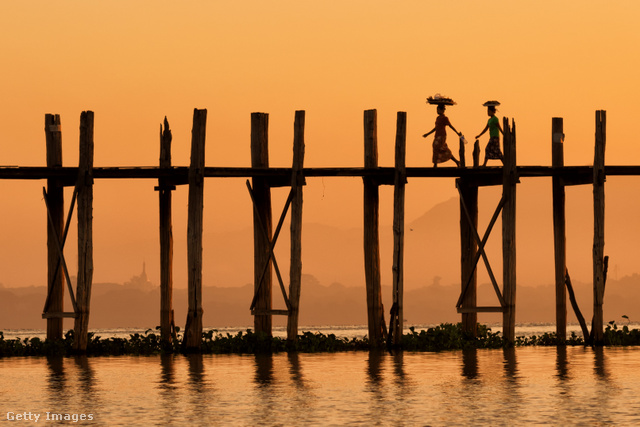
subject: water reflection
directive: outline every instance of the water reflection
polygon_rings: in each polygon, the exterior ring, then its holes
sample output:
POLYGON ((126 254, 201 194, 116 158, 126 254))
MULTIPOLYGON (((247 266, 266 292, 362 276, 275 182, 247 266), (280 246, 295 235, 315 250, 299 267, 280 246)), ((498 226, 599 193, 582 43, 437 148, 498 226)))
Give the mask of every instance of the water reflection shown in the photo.
POLYGON ((556 367, 557 375, 558 379, 563 380, 568 379, 568 373, 567 348, 566 346, 556 346, 556 367))
POLYGON ((608 380, 610 376, 606 365, 607 361, 604 351, 604 347, 600 346, 596 346, 594 349, 595 375, 600 379, 604 380, 608 380))
POLYGON ((275 415, 274 400, 276 393, 272 393, 271 387, 274 382, 274 362, 272 354, 255 354, 255 369, 254 382, 256 386, 257 400, 255 407, 261 409, 252 414, 255 418, 252 423, 253 425, 264 424, 270 424, 275 415))
POLYGON ((255 354, 255 376, 254 380, 257 386, 261 388, 267 387, 272 383, 273 379, 273 356, 270 354, 255 354))
POLYGON ((381 351, 371 350, 369 354, 367 366, 367 371, 368 379, 367 383, 370 387, 370 391, 380 391, 379 389, 382 384, 382 364, 385 353, 381 351))
POLYGON ((61 392, 65 387, 66 381, 64 369, 64 358, 61 356, 47 356, 47 365, 49 370, 48 381, 49 391, 56 393, 61 392))
POLYGON ((160 357, 160 363, 161 367, 160 374, 160 388, 165 394, 168 390, 170 392, 176 389, 175 378, 175 371, 174 360, 175 356, 172 354, 162 354, 160 357))
POLYGON ((522 414, 522 410, 523 398, 520 393, 520 386, 518 365, 515 347, 508 347, 503 349, 504 388, 504 393, 505 413, 506 417, 516 423, 522 414))
POLYGON ((198 393, 202 393, 206 389, 206 385, 203 380, 204 378, 204 373, 203 354, 187 354, 186 356, 188 363, 188 382, 190 385, 190 389, 198 393))
POLYGON ((47 379, 48 383, 49 397, 50 402, 49 407, 66 406, 68 403, 67 384, 67 380, 64 367, 64 358, 61 356, 47 356, 47 365, 49 372, 47 379))
POLYGON ((518 368, 517 364, 516 351, 515 347, 508 347, 503 349, 503 354, 504 360, 503 364, 504 366, 505 378, 509 381, 513 383, 517 383, 518 375, 518 368))
POLYGON ((74 357, 74 362, 78 370, 78 379, 81 391, 82 401, 86 404, 93 403, 95 406, 96 393, 94 392, 95 378, 95 374, 90 364, 89 359, 86 355, 79 355, 74 357))
POLYGON ((478 356, 476 348, 470 348, 462 350, 462 374, 465 378, 470 379, 474 379, 478 377, 478 356))
POLYGON ((300 361, 300 355, 296 352, 288 353, 287 357, 289 364, 289 370, 291 379, 295 385, 299 389, 303 389, 306 387, 303 374, 301 370, 300 361))
POLYGON ((177 403, 179 400, 177 395, 180 391, 180 386, 176 383, 175 366, 175 356, 172 354, 162 354, 160 357, 160 368, 159 393, 162 404, 162 415, 161 419, 170 420, 177 412, 178 408, 177 403))
POLYGON ((398 386, 402 387, 406 385, 406 375, 404 369, 404 351, 395 351, 393 354, 393 362, 395 377, 395 381, 398 386))
POLYGON ((209 389, 208 385, 205 380, 203 358, 203 354, 189 354, 185 356, 188 363, 188 385, 190 401, 191 414, 189 418, 190 421, 197 420, 201 420, 202 414, 208 412, 209 400, 212 394, 208 393, 209 389))

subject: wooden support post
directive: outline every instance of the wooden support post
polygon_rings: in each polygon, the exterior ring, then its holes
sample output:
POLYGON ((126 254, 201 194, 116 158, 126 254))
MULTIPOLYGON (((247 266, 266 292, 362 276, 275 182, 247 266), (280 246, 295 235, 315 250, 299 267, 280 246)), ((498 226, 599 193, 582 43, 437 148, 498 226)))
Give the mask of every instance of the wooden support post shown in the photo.
POLYGON ((394 245, 392 270, 393 288, 392 294, 393 300, 392 313, 390 317, 390 332, 392 335, 392 344, 396 346, 401 344, 403 332, 403 321, 404 317, 403 310, 404 278, 404 232, 405 210, 405 186, 407 181, 406 174, 406 133, 407 117, 406 112, 397 112, 397 118, 395 152, 394 202, 394 214, 393 225, 394 245))
MULTIPOLYGON (((566 268, 566 235, 565 212, 565 190, 564 183, 561 177, 554 173, 552 180, 553 208, 554 242, 555 268, 556 308, 556 334, 559 341, 563 343, 566 341, 567 308, 566 299, 567 294, 565 285, 567 273, 566 268)), ((552 118, 552 167, 559 170, 564 166, 564 145, 563 118, 552 118)))
POLYGON ((291 250, 290 278, 289 291, 290 310, 288 314, 287 333, 287 339, 290 341, 296 341, 298 334, 299 304, 301 288, 302 266, 302 218, 303 196, 303 186, 305 183, 305 178, 303 174, 305 143, 304 144, 305 111, 295 111, 294 130, 293 159, 291 185, 293 196, 291 208, 291 221, 290 228, 291 250))
POLYGON ((516 141, 515 122, 510 127, 508 119, 504 117, 503 121, 504 139, 503 193, 504 203, 502 215, 503 255, 503 295, 506 305, 503 314, 503 337, 512 345, 515 341, 515 313, 516 291, 516 186, 518 179, 516 165, 516 141))
MULTIPOLYGON (((461 253, 461 291, 464 295, 460 305, 464 309, 477 307, 477 273, 476 268, 478 247, 474 233, 478 226, 478 187, 467 179, 461 178, 457 180, 460 191, 460 231, 461 253), (465 212, 465 205, 468 213, 468 218, 465 212)), ((475 337, 477 333, 477 312, 462 313, 462 326, 465 333, 475 337)))
MULTIPOLYGON (((160 178, 158 183, 159 201, 160 255, 160 315, 161 337, 163 344, 167 345, 171 343, 174 324, 172 300, 173 286, 173 272, 172 268, 173 260, 172 210, 172 191, 176 187, 168 183, 166 179, 160 178)), ((167 120, 165 116, 164 123, 164 128, 160 125, 160 152, 159 165, 161 169, 170 169, 172 164, 171 159, 171 150, 172 134, 167 120)))
POLYGON ((188 311, 183 340, 183 348, 187 351, 197 351, 201 348, 203 311, 202 304, 202 255, 204 178, 205 156, 206 126, 207 109, 194 109, 192 134, 191 157, 188 178, 189 185, 188 204, 187 254, 188 262, 188 311))
POLYGON ((474 143, 473 156, 473 167, 475 168, 479 167, 480 161, 479 163, 480 156, 480 152, 481 152, 479 144, 479 140, 476 139, 474 143))
MULTIPOLYGON (((56 179, 48 178, 47 183, 47 197, 48 201, 47 228, 48 280, 48 312, 64 313, 64 281, 61 256, 57 244, 63 240, 64 214, 64 188, 62 182, 56 179)), ((62 167, 62 148, 61 123, 59 115, 45 114, 46 155, 47 167, 62 167)), ((63 335, 63 317, 47 318, 47 339, 51 340, 62 339, 63 335)))
MULTIPOLYGON (((378 346, 382 345, 385 333, 384 318, 381 295, 379 236, 379 193, 378 184, 374 177, 363 176, 364 192, 364 250, 365 270, 368 316, 368 325, 369 339, 372 346, 378 346)), ((377 135, 377 110, 366 110, 364 114, 364 130, 365 156, 364 163, 365 169, 373 169, 378 168, 377 135)))
MULTIPOLYGON (((270 258, 270 241, 272 237, 272 213, 270 187, 268 181, 263 177, 253 177, 252 182, 254 201, 253 220, 254 226, 254 294, 256 298, 255 311, 263 313, 272 309, 272 262, 270 258), (266 263, 270 263, 266 273, 262 278, 262 272, 266 263), (264 227, 265 233, 260 228, 264 227)), ((253 168, 269 168, 268 151, 268 113, 251 113, 251 159, 253 168)), ((254 319, 254 326, 256 333, 263 333, 272 336, 272 318, 270 314, 255 314, 254 319)))
POLYGON ((89 311, 93 272, 92 222, 94 142, 93 138, 94 122, 94 112, 84 110, 81 114, 80 123, 80 140, 78 176, 76 186, 78 191, 77 200, 78 235, 78 261, 77 290, 76 294, 78 311, 75 320, 74 350, 81 352, 86 351, 88 340, 89 311))
POLYGON ((605 179, 605 160, 606 134, 606 111, 600 110, 596 112, 595 150, 593 172, 594 223, 593 264, 593 274, 594 304, 592 333, 594 338, 594 344, 601 345, 603 341, 603 304, 605 280, 604 257, 604 231, 605 197, 604 187, 605 179))

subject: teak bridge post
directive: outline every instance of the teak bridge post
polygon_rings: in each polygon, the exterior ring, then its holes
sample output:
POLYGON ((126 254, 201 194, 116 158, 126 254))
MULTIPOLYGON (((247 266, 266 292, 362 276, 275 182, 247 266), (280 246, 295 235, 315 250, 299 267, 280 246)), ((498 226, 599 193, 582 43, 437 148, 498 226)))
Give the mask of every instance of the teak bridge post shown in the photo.
POLYGON ((404 319, 403 299, 404 291, 404 251, 405 185, 407 181, 406 170, 406 129, 407 121, 406 112, 398 112, 396 126, 395 157, 394 190, 394 216, 393 225, 394 245, 392 271, 392 304, 389 329, 391 335, 390 342, 395 346, 400 345, 403 333, 404 319))
MULTIPOLYGON (((380 346, 385 338, 386 330, 382 303, 380 273, 379 232, 379 189, 375 177, 363 176, 364 194, 364 254, 366 289, 368 313, 368 327, 370 343, 374 346, 380 346)), ((366 110, 364 114, 364 164, 365 170, 375 170, 378 166, 377 137, 377 110, 366 110)))
POLYGON ((516 264, 516 186, 519 181, 516 164, 516 136, 515 121, 510 126, 508 119, 504 117, 503 122, 504 139, 503 194, 504 205, 502 213, 503 257, 503 293, 505 304, 505 309, 503 313, 503 337, 510 343, 515 342, 516 264))
POLYGON ((207 109, 195 109, 193 119, 191 154, 191 163, 188 176, 189 187, 188 202, 187 253, 188 273, 188 312, 184 331, 183 346, 187 351, 196 351, 200 349, 202 339, 203 323, 202 292, 202 257, 203 211, 205 152, 205 142, 207 109))
POLYGON ((78 226, 78 264, 77 287, 77 309, 75 321, 74 349, 81 352, 86 351, 88 340, 89 312, 93 273, 93 177, 94 143, 93 135, 94 127, 94 112, 86 111, 81 114, 80 125, 80 141, 78 174, 76 186, 78 194, 77 199, 78 206, 77 210, 78 226))
POLYGON ((48 287, 43 318, 47 319, 47 339, 61 339, 63 318, 75 318, 74 351, 86 352, 88 341, 89 309, 93 276, 93 242, 92 227, 94 178, 158 178, 160 223, 161 337, 163 344, 170 344, 175 335, 172 300, 173 283, 172 268, 173 249, 171 195, 176 185, 189 184, 188 227, 188 312, 184 331, 183 350, 198 351, 201 345, 203 324, 202 279, 203 194, 205 177, 251 177, 253 186, 247 181, 254 212, 254 300, 251 306, 256 332, 271 335, 271 315, 288 315, 287 340, 297 340, 300 305, 302 261, 302 191, 307 176, 350 176, 363 178, 363 241, 369 337, 372 346, 380 346, 388 336, 388 345, 400 345, 403 331, 404 206, 407 177, 454 177, 460 194, 461 294, 456 306, 462 317, 464 331, 470 335, 476 334, 477 312, 503 312, 503 337, 512 344, 515 340, 516 280, 516 190, 520 177, 552 176, 557 336, 561 345, 566 338, 566 296, 567 292, 588 342, 600 345, 603 341, 603 305, 608 260, 604 253, 604 185, 607 175, 640 175, 639 166, 605 166, 606 111, 596 111, 594 166, 564 167, 564 138, 562 117, 552 119, 552 167, 516 166, 516 122, 503 118, 504 158, 502 167, 479 168, 479 147, 476 140, 473 156, 475 167, 443 168, 406 168, 406 113, 398 111, 395 147, 395 164, 392 169, 378 166, 377 111, 364 111, 364 168, 304 168, 304 139, 305 111, 296 111, 294 125, 293 162, 291 168, 270 168, 268 157, 268 114, 255 112, 251 116, 251 168, 205 168, 206 110, 194 109, 191 147, 191 164, 187 169, 171 165, 171 133, 167 119, 160 128, 160 163, 158 168, 94 168, 94 113, 88 110, 81 114, 78 168, 63 168, 60 117, 48 113, 45 117, 47 167, 0 167, 0 179, 47 179, 44 198, 47 208, 48 287), (593 184, 594 218, 593 268, 594 314, 590 333, 577 307, 566 262, 565 185, 593 184), (394 185, 392 308, 387 335, 381 292, 379 231, 379 185, 394 185), (291 255, 289 296, 284 286, 273 250, 289 207, 291 211, 291 255), (502 185, 502 197, 482 238, 478 233, 478 188, 489 185, 502 185), (499 288, 484 248, 490 233, 501 212, 502 218, 503 287, 499 288), (76 199, 78 226, 78 274, 75 294, 71 285, 63 250, 76 199), (478 307, 476 303, 477 263, 482 257, 500 304, 492 307, 478 307), (271 187, 290 186, 290 192, 275 230, 272 226, 271 187), (287 310, 272 310, 272 269, 276 272, 287 310), (64 218, 64 186, 75 186, 66 222, 64 218), (64 312, 64 283, 66 283, 74 312, 64 312))
POLYGON ((290 310, 288 315, 287 332, 287 339, 290 341, 296 341, 298 334, 299 308, 301 288, 302 266, 302 219, 303 197, 303 187, 305 184, 305 179, 303 170, 305 145, 304 140, 305 116, 305 111, 295 111, 294 132, 293 159, 291 181, 291 193, 293 196, 291 207, 290 242, 291 252, 289 298, 290 304, 290 310))
POLYGON ((606 111, 596 111, 595 149, 593 171, 594 224, 593 263, 593 283, 594 299, 593 322, 592 330, 594 343, 601 345, 603 341, 603 303, 605 288, 605 279, 604 233, 605 199, 604 184, 606 179, 605 174, 605 163, 604 159, 605 155, 606 137, 606 111))
MULTIPOLYGON (((556 305, 556 333, 558 340, 566 341, 567 308, 566 307, 566 290, 565 286, 566 278, 566 235, 565 212, 565 190, 564 183, 560 176, 554 174, 552 181, 553 215, 554 235, 555 275, 556 305)), ((561 170, 564 165, 564 143, 563 118, 552 118, 552 167, 556 170, 561 170)))
MULTIPOLYGON (((161 293, 160 308, 161 339, 165 346, 172 343, 172 337, 175 332, 174 314, 172 301, 173 289, 173 243, 172 220, 172 192, 176 187, 165 178, 159 178, 156 189, 159 193, 160 262, 160 289, 161 293)), ((171 170, 171 148, 172 136, 168 121, 165 116, 164 127, 160 125, 160 151, 159 166, 161 170, 171 170)))
MULTIPOLYGON (((48 212, 47 231, 48 273, 48 300, 44 312, 62 313, 64 309, 64 279, 61 264, 61 256, 58 250, 58 242, 63 242, 64 208, 64 185, 59 179, 49 178, 47 182, 47 194, 48 212)), ((52 168, 62 167, 62 147, 61 124, 59 115, 46 114, 45 120, 47 167, 52 168)), ((47 340, 63 339, 63 317, 47 318, 47 340)))

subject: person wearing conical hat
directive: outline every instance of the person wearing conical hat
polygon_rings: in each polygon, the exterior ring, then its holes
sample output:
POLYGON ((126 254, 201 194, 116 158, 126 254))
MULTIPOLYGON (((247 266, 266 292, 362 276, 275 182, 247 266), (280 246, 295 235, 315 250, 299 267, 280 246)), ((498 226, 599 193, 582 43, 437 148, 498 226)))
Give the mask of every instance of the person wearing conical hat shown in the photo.
POLYGON ((503 155, 500 148, 500 135, 503 131, 500 125, 499 120, 496 116, 496 106, 500 104, 496 101, 489 101, 482 105, 487 106, 487 113, 489 117, 487 124, 481 133, 474 138, 478 139, 489 129, 489 140, 485 149, 485 158, 482 166, 484 167, 489 159, 497 159, 503 162, 503 155))
MULTIPOLYGON (((423 134, 424 138, 435 132, 433 144, 432 143, 433 151, 432 160, 434 167, 437 167, 438 163, 442 163, 452 159, 457 166, 460 165, 459 161, 454 157, 446 142, 446 127, 449 126, 457 135, 462 134, 455 129, 445 114, 445 103, 438 103, 437 112, 438 115, 435 122, 435 127, 427 133, 423 134)), ((429 103, 431 103, 431 98, 429 98, 429 103)))

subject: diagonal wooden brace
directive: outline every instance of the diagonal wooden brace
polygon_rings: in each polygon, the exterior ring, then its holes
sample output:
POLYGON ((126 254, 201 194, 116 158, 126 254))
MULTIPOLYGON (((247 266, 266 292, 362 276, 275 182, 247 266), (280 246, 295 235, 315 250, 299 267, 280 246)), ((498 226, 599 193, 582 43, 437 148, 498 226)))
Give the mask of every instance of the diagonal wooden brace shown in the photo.
MULTIPOLYGON (((265 238, 270 241, 269 253, 259 280, 258 285, 251 304, 250 309, 253 310, 257 301, 257 295, 269 266, 269 263, 272 259, 281 291, 288 310, 292 308, 284 286, 283 282, 277 263, 274 252, 273 253, 274 248, 289 207, 290 206, 294 196, 293 188, 289 194, 278 223, 274 234, 273 239, 269 239, 266 229, 259 216, 257 216, 260 228, 265 238)), ((256 207, 253 192, 249 180, 247 180, 246 183, 255 211, 256 207)))
MULTIPOLYGON (((58 262, 53 278, 57 274, 58 266, 62 264, 69 292, 70 297, 74 311, 77 312, 78 310, 66 263, 63 252, 64 243, 66 240, 71 216, 75 202, 77 191, 74 189, 73 197, 63 235, 63 243, 61 244, 56 234, 53 233, 54 241, 58 250, 58 262)), ((43 186, 43 194, 49 221, 53 226, 53 220, 49 208, 46 189, 43 186)), ((52 283, 49 283, 48 288, 48 293, 43 312, 46 313, 50 302, 50 294, 52 283)))
MULTIPOLYGON (((478 246, 478 250, 476 253, 473 263, 473 268, 467 280, 466 281, 464 289, 459 298, 456 307, 460 308, 463 300, 465 296, 478 263, 480 256, 482 256, 495 291, 502 307, 506 305, 503 297, 491 268, 484 248, 494 225, 503 207, 505 202, 504 198, 501 199, 489 224, 482 240, 480 238, 476 228, 472 221, 463 197, 460 193, 460 199, 464 212, 473 232, 473 236, 478 246)), ((456 183, 459 193, 460 189, 456 183)))

